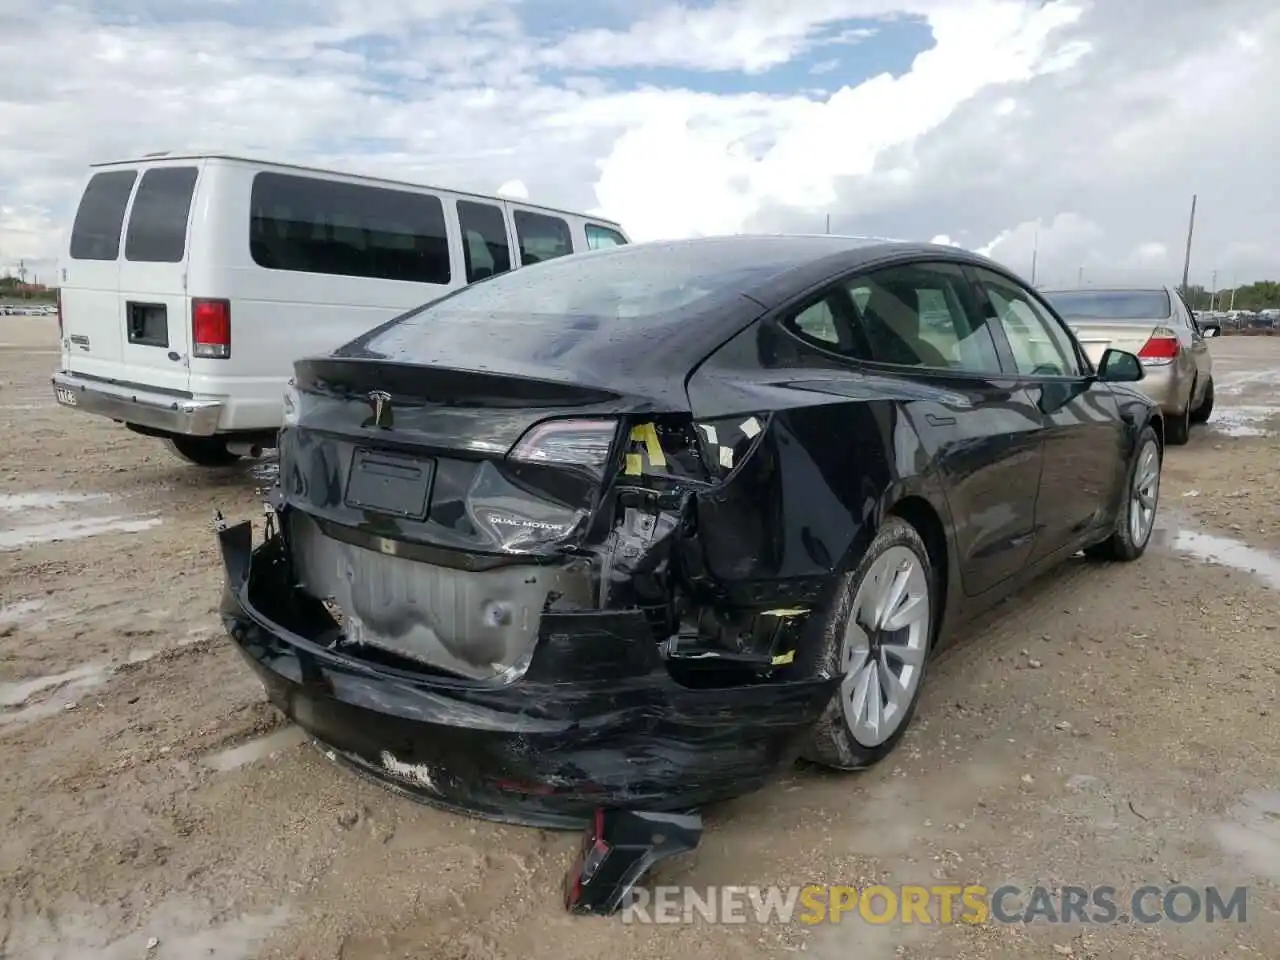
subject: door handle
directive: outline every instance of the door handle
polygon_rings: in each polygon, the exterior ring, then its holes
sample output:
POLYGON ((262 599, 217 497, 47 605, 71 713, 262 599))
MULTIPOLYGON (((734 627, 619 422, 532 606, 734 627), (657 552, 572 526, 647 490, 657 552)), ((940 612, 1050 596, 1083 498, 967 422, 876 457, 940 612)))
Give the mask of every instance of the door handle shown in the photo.
POLYGON ((929 424, 933 426, 951 426, 956 424, 956 418, 931 414, 926 414, 926 419, 929 424))

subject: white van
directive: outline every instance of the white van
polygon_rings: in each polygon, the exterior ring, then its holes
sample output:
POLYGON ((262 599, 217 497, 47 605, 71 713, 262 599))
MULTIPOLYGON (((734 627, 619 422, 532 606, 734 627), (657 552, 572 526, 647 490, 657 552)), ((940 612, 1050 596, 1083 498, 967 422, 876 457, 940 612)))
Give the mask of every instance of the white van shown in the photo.
POLYGON ((160 153, 134 160, 95 165, 83 188, 58 272, 62 368, 52 379, 56 400, 64 406, 110 418, 136 432, 164 439, 179 456, 202 466, 224 465, 273 445, 283 418, 283 395, 296 358, 328 352, 389 318, 469 283, 516 267, 572 253, 630 242, 620 225, 611 221, 500 198, 208 153, 160 153))

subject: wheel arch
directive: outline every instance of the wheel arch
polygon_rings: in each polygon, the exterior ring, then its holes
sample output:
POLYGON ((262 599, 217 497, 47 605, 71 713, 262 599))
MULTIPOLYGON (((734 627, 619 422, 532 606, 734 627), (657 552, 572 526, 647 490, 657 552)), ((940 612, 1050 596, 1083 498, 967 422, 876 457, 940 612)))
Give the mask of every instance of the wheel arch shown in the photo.
POLYGON ((893 501, 886 508, 878 528, 888 518, 898 518, 908 523, 918 532, 925 544, 938 589, 939 601, 935 607, 933 627, 935 646, 948 619, 955 580, 954 566, 948 528, 943 509, 936 505, 921 492, 908 492, 893 501))

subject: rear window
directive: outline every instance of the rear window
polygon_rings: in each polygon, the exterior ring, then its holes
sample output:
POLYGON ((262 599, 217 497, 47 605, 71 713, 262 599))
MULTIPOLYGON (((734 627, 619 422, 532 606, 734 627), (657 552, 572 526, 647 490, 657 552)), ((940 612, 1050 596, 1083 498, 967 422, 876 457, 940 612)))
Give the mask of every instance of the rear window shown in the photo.
POLYGON ((251 201, 250 249, 254 262, 267 269, 445 285, 452 275, 443 206, 438 196, 308 177, 262 172, 254 177, 251 201))
POLYGON ((594 224, 586 224, 585 231, 588 247, 592 250, 624 245, 628 242, 617 230, 594 224))
POLYGON ((198 172, 196 167, 164 167, 150 169, 143 174, 130 214, 125 243, 125 259, 135 262, 177 263, 183 261, 190 209, 198 172))
POLYGON ((133 169, 98 173, 90 179, 80 203, 73 223, 69 251, 71 259, 80 260, 112 261, 118 258, 125 211, 137 174, 133 169))
POLYGON ((428 304, 364 335, 342 351, 346 355, 375 355, 410 362, 428 362, 446 355, 475 362, 498 353, 536 363, 555 365, 563 353, 585 342, 616 338, 620 327, 653 339, 654 350, 662 350, 660 329, 680 326, 693 313, 731 298, 773 265, 758 259, 745 261, 733 251, 692 258, 688 246, 643 245, 561 259, 537 266, 511 271, 428 304))
POLYGON ((513 215, 523 265, 529 265, 564 256, 573 252, 572 238, 566 221, 558 217, 517 209, 513 215))
POLYGON ((1094 290, 1080 290, 1044 294, 1046 298, 1064 319, 1116 319, 1163 319, 1172 315, 1172 306, 1168 293, 1162 290, 1118 291, 1094 290))

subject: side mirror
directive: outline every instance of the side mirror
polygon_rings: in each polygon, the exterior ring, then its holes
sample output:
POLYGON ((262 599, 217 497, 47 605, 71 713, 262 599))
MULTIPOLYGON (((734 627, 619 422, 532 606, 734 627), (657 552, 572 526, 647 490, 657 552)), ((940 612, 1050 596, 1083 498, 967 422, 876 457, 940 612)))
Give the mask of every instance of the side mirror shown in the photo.
POLYGON ((1098 368, 1099 374, 1099 380, 1106 382, 1137 382, 1144 378, 1145 372, 1138 357, 1131 353, 1125 351, 1113 349, 1107 349, 1104 353, 1098 368))

